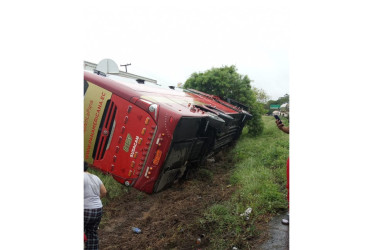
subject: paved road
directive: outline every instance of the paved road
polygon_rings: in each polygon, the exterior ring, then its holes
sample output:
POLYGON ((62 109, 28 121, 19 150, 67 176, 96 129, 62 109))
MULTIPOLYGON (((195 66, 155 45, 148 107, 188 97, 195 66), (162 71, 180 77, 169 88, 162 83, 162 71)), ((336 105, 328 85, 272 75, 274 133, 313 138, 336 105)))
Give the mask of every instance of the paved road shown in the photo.
POLYGON ((288 226, 281 224, 281 220, 285 217, 287 213, 284 213, 273 218, 269 223, 269 239, 260 246, 260 250, 274 250, 272 249, 281 250, 288 250, 289 248, 289 226, 288 226))

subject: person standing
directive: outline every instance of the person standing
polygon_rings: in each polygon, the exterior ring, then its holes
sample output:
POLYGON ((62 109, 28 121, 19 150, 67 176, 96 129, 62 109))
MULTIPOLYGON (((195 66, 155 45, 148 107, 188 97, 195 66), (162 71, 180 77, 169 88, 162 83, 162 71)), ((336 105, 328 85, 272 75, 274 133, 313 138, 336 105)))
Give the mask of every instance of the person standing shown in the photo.
MULTIPOLYGON (((282 123, 280 119, 276 119, 276 124, 279 129, 285 133, 289 134, 289 126, 287 127, 285 127, 283 123, 282 123)), ((288 157, 287 164, 287 182, 286 187, 288 192, 287 194, 288 204, 289 202, 289 159, 288 157)), ((288 213, 287 218, 282 219, 282 224, 287 225, 289 225, 289 215, 288 213)))
POLYGON ((90 250, 94 250, 99 249, 99 241, 97 233, 97 230, 100 223, 103 211, 102 207, 103 207, 101 200, 107 193, 106 189, 99 177, 88 172, 88 164, 84 161, 84 232, 88 240, 85 243, 85 249, 90 250))

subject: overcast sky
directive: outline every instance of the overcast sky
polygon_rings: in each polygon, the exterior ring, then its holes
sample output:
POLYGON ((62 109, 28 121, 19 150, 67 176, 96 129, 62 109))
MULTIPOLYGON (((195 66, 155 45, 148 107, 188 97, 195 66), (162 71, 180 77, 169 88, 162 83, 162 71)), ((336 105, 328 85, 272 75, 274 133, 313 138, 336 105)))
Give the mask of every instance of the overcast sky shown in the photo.
MULTIPOLYGON (((184 83, 193 72, 203 72, 214 67, 220 67, 226 65, 236 65, 239 74, 246 75, 253 81, 251 85, 262 89, 273 99, 289 94, 288 29, 288 10, 286 5, 280 1, 262 1, 258 4, 251 1, 212 1, 131 1, 110 1, 104 5, 90 4, 85 12, 87 22, 84 28, 84 60, 96 63, 105 58, 113 59, 117 64, 123 64, 132 63, 128 68, 128 72, 152 78, 162 84, 175 85, 180 82, 184 83)), ((119 69, 125 70, 124 66, 119 69)))

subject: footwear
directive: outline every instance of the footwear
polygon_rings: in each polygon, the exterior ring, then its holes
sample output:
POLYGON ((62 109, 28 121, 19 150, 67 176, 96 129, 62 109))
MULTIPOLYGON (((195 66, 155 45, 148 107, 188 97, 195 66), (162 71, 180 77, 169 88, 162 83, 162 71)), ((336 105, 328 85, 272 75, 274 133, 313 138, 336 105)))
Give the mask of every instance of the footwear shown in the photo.
POLYGON ((287 214, 287 217, 283 219, 281 220, 283 221, 281 221, 283 225, 289 225, 289 214, 287 214))
POLYGON ((283 225, 289 225, 289 220, 287 219, 282 219, 282 221, 281 221, 283 225))

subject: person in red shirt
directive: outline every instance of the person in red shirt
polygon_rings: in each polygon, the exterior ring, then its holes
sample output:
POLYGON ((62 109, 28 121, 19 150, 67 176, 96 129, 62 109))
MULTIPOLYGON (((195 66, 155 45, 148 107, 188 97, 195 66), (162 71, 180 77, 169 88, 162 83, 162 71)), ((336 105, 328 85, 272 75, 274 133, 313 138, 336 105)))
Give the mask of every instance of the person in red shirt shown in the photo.
MULTIPOLYGON (((287 127, 285 127, 281 120, 277 119, 276 122, 277 127, 282 131, 285 133, 289 134, 289 126, 287 127)), ((286 185, 288 193, 287 194, 287 198, 289 203, 289 159, 288 157, 287 164, 287 185, 286 185)), ((287 225, 289 225, 289 214, 287 214, 287 218, 282 219, 282 224, 287 225)))

